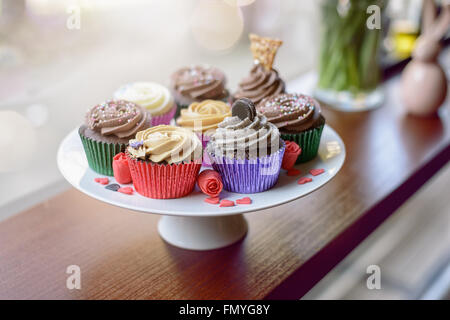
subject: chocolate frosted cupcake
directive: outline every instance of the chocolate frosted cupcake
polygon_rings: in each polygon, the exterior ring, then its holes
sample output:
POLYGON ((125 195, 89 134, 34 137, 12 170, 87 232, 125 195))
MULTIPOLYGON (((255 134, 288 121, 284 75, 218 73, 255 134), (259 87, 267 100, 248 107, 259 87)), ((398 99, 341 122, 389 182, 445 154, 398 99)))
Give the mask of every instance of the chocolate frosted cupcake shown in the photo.
POLYGON ((308 96, 300 94, 283 94, 264 99, 257 107, 257 111, 265 115, 270 122, 276 125, 280 131, 282 139, 296 142, 301 147, 302 151, 296 163, 301 163, 306 162, 316 157, 318 150, 321 136, 325 123, 325 119, 321 113, 320 105, 316 100, 308 96))
POLYGON ((129 139, 135 136, 138 131, 143 130, 151 126, 151 115, 140 106, 132 102, 121 100, 111 100, 95 106, 87 112, 85 123, 79 128, 79 132, 90 168, 101 174, 113 176, 112 162, 115 155, 120 152, 124 151, 129 139))
POLYGON ((174 126, 160 125, 137 133, 135 139, 130 140, 129 146, 126 153, 134 186, 137 192, 144 196, 157 199, 180 198, 192 192, 201 166, 202 149, 200 140, 191 130, 174 126))
POLYGON ((285 92, 285 83, 279 76, 277 71, 273 69, 267 70, 260 64, 255 64, 252 68, 248 77, 245 78, 239 83, 237 92, 233 95, 235 99, 244 98, 250 98, 255 105, 260 103, 265 98, 285 92))
POLYGON ((229 95, 228 91, 226 88, 226 78, 223 72, 217 68, 204 66, 192 66, 190 67, 185 67, 178 70, 171 76, 171 88, 178 108, 176 117, 178 117, 182 108, 187 108, 192 102, 200 102, 209 99, 227 102, 229 95))
POLYGON ((251 49, 255 63, 251 70, 249 75, 240 82, 237 90, 233 97, 234 99, 245 98, 249 98, 256 106, 265 98, 283 93, 285 93, 285 82, 280 78, 278 72, 271 67, 278 48, 282 43, 282 41, 274 39, 260 37, 250 33, 251 49))
POLYGON ((278 179, 285 148, 284 143, 280 138, 279 131, 275 125, 267 121, 266 117, 257 113, 252 102, 247 99, 239 99, 232 106, 232 117, 227 118, 219 124, 217 130, 212 136, 206 150, 211 160, 213 168, 220 173, 224 184, 224 188, 228 191, 242 193, 255 193, 265 191, 274 186, 278 179))

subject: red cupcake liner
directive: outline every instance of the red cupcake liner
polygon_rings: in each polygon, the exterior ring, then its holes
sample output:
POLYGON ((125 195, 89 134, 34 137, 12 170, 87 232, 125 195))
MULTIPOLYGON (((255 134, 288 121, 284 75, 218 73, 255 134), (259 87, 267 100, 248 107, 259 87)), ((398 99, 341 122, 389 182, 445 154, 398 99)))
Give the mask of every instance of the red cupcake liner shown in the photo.
POLYGON ((188 163, 184 163, 168 165, 156 164, 140 160, 134 159, 128 153, 126 153, 134 186, 136 191, 143 196, 155 199, 171 199, 184 197, 192 192, 195 186, 196 181, 201 165, 201 161, 193 161, 188 163))

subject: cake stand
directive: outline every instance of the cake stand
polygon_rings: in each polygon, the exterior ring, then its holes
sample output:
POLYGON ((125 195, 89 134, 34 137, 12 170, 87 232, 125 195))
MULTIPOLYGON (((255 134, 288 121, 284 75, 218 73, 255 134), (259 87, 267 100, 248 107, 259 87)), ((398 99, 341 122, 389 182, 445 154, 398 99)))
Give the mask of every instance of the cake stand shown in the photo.
MULTIPOLYGON (((281 171, 278 183, 271 189, 265 192, 248 195, 227 192, 223 191, 220 197, 235 201, 247 196, 252 199, 252 203, 248 205, 237 205, 233 207, 221 207, 203 202, 207 196, 203 194, 196 188, 190 195, 179 199, 161 200, 146 198, 136 193, 128 195, 106 189, 104 185, 94 182, 95 178, 104 177, 89 168, 82 144, 78 134, 78 128, 72 131, 61 143, 57 154, 57 163, 60 171, 66 180, 77 189, 94 198, 109 204, 135 211, 162 215, 158 225, 159 234, 166 242, 181 248, 195 250, 209 250, 224 247, 236 242, 246 235, 248 226, 243 214, 249 212, 253 212, 274 207, 305 196, 321 187, 333 178, 343 165, 345 158, 345 147, 339 135, 329 126, 325 126, 320 144, 318 157, 310 162, 295 166, 303 173, 298 176, 288 176, 284 170, 281 171), (311 177, 314 181, 301 185, 297 183, 298 179, 304 176, 311 177), (325 169, 323 174, 313 177, 308 173, 312 169, 325 169)), ((113 177, 108 177, 110 183, 117 183, 113 177)))

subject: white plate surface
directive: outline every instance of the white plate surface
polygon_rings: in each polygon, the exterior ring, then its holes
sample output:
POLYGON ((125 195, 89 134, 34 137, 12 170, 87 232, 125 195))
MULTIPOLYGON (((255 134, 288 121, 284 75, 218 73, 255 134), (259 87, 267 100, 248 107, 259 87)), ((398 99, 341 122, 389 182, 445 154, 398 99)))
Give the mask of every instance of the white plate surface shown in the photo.
MULTIPOLYGON (((204 216, 222 216, 238 214, 260 210, 280 205, 304 196, 320 188, 334 177, 343 165, 346 153, 343 142, 337 133, 330 127, 326 125, 323 132, 318 157, 308 163, 295 166, 303 172, 299 177, 288 177, 285 170, 281 170, 278 183, 271 189, 265 192, 248 195, 227 192, 223 191, 220 197, 233 201, 248 196, 252 199, 252 205, 239 205, 221 208, 217 205, 213 205, 203 202, 207 196, 200 192, 197 187, 190 195, 180 199, 160 200, 143 197, 135 192, 132 196, 108 190, 104 186, 94 182, 95 178, 102 176, 89 168, 82 144, 78 134, 78 129, 73 130, 62 142, 58 150, 57 161, 59 169, 66 180, 76 188, 92 197, 110 204, 132 210, 150 213, 181 216, 204 216), (325 173, 318 176, 313 177, 308 173, 310 169, 325 169, 325 173), (297 184, 298 179, 304 176, 312 177, 313 181, 303 185, 297 184)), ((111 183, 116 183, 114 177, 108 177, 111 183)))

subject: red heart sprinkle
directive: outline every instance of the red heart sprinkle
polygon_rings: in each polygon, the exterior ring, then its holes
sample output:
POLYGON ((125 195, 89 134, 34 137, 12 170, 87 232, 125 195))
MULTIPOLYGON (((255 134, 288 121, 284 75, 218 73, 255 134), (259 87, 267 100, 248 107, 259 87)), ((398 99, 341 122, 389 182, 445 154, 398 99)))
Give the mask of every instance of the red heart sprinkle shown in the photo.
POLYGON ((312 169, 311 171, 310 169, 310 174, 314 176, 317 176, 325 172, 325 170, 323 169, 312 169))
POLYGON ((290 169, 289 171, 288 169, 287 175, 290 176, 296 176, 301 174, 301 171, 297 169, 290 169))
POLYGON ((118 189, 118 193, 119 192, 130 195, 134 193, 134 191, 132 187, 122 187, 118 189))
POLYGON ((206 202, 210 204, 219 204, 220 200, 218 197, 212 198, 211 197, 209 198, 204 199, 204 202, 206 202))
POLYGON ((94 181, 103 185, 105 185, 109 183, 109 179, 107 178, 95 178, 94 181))
POLYGON ((298 180, 298 184, 305 184, 313 181, 312 180, 312 179, 307 177, 303 177, 298 180))
POLYGON ((237 198, 236 203, 239 204, 248 205, 252 203, 252 200, 248 197, 244 197, 246 198, 238 199, 237 198))
POLYGON ((223 200, 221 201, 220 202, 219 208, 220 207, 233 207, 235 205, 233 201, 227 200, 223 200))

